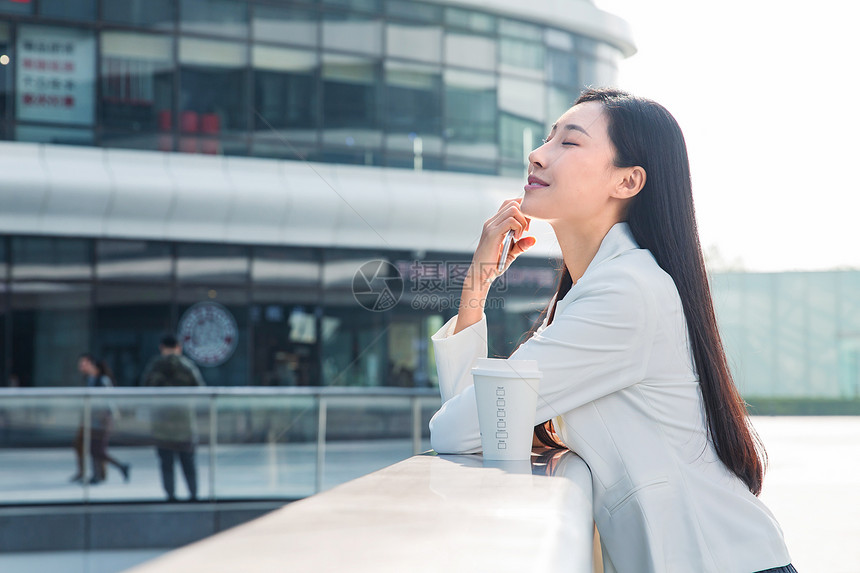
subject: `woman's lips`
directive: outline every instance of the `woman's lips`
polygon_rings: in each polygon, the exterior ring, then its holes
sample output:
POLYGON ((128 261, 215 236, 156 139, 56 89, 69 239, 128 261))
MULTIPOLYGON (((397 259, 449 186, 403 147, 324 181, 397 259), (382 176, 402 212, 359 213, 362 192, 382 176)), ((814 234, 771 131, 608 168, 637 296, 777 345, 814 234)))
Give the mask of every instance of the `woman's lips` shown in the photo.
POLYGON ((546 187, 550 185, 539 178, 531 174, 528 178, 528 183, 524 186, 524 190, 527 191, 546 187))

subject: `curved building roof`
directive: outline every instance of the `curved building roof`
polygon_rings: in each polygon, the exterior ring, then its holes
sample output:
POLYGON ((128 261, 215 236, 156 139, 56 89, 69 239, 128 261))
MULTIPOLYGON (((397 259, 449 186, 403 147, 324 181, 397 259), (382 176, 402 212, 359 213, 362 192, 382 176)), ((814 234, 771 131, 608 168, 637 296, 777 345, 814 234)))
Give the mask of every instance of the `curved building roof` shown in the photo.
MULTIPOLYGON (((474 252, 484 221, 497 211, 503 200, 521 195, 524 182, 519 178, 249 158, 93 148, 40 144, 0 142, 0 205, 0 233, 108 238, 380 249, 387 250, 474 252)), ((539 238, 529 255, 558 256, 560 251, 550 226, 536 220, 529 233, 539 238)))
POLYGON ((589 0, 494 0, 490 2, 483 0, 427 0, 436 4, 480 10, 515 19, 557 27, 605 41, 619 49, 626 58, 635 54, 637 50, 629 24, 621 18, 598 8, 589 0))

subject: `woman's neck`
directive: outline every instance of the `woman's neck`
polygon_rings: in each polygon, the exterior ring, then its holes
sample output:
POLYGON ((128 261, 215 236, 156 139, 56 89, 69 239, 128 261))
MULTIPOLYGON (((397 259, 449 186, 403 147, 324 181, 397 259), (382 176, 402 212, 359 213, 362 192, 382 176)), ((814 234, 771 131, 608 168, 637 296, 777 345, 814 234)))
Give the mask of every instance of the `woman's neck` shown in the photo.
POLYGON ((563 257, 567 269, 574 284, 580 279, 597 253, 602 242, 609 230, 615 223, 615 221, 608 221, 587 226, 565 226, 563 222, 557 221, 552 223, 563 257))

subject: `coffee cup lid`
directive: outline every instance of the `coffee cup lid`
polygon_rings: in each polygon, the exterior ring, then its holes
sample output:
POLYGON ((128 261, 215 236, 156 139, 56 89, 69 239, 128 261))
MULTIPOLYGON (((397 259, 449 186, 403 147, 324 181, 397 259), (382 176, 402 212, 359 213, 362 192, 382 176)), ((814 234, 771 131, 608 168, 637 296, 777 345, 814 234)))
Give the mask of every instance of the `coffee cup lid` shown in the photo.
POLYGON ((498 359, 494 358, 478 358, 474 366, 471 370, 472 374, 510 378, 542 378, 542 374, 538 368, 537 360, 498 359))

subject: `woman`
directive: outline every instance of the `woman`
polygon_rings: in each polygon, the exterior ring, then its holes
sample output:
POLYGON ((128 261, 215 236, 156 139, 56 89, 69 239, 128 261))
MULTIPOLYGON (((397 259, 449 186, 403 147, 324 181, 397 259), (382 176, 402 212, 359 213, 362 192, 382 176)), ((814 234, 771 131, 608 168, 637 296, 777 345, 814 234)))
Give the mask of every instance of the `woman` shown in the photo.
POLYGON ((762 571, 794 572, 778 523, 757 497, 761 490, 765 458, 729 372, 717 328, 695 222, 688 162, 683 136, 673 117, 661 105, 614 90, 587 90, 555 124, 544 144, 530 154, 529 178, 523 199, 508 200, 485 225, 463 288, 459 312, 432 337, 444 404, 430 422, 432 446, 440 453, 480 452, 480 437, 470 370, 475 358, 487 356, 486 319, 481 310, 491 282, 495 278, 502 237, 513 228, 515 240, 505 265, 536 243, 534 237, 523 237, 532 218, 547 220, 553 228, 565 260, 557 292, 547 307, 548 315, 535 333, 512 354, 511 359, 536 359, 542 372, 535 433, 543 443, 568 447, 583 457, 592 471, 594 516, 603 546, 604 570, 624 572, 681 572, 750 573, 762 571))
MULTIPOLYGON (((107 464, 110 463, 120 470, 126 483, 130 478, 130 464, 124 464, 108 454, 108 445, 115 415, 111 411, 116 407, 93 407, 90 444, 93 470, 93 475, 87 483, 94 485, 101 483, 106 479, 107 464)), ((92 354, 84 354, 79 357, 78 369, 85 377, 87 387, 111 387, 115 386, 113 375, 109 366, 105 361, 96 359, 92 354)), ((77 456, 78 472, 71 481, 81 481, 83 477, 83 428, 80 427, 76 439, 75 450, 77 456)))

